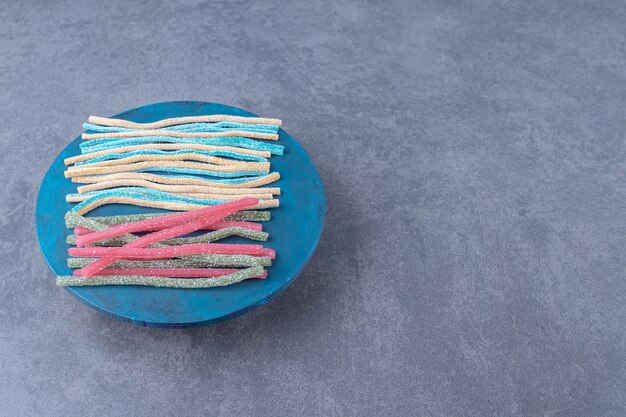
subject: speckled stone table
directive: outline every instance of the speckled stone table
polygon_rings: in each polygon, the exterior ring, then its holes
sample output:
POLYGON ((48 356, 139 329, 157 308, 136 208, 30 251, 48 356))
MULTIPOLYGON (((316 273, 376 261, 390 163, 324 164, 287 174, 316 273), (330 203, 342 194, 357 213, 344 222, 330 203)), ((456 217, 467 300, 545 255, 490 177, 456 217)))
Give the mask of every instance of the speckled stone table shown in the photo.
POLYGON ((626 415, 626 143, 626 4, 622 1, 454 1, 162 2, 0 2, 0 173, 0 416, 161 416, 472 416, 621 417, 626 415), (209 328, 178 330, 143 329, 101 316, 55 286, 35 241, 33 212, 38 186, 50 162, 81 130, 80 125, 90 113, 108 115, 147 103, 169 100, 215 101, 282 118, 286 127, 310 153, 325 183, 328 201, 326 230, 317 253, 303 275, 280 298, 246 316, 209 328))

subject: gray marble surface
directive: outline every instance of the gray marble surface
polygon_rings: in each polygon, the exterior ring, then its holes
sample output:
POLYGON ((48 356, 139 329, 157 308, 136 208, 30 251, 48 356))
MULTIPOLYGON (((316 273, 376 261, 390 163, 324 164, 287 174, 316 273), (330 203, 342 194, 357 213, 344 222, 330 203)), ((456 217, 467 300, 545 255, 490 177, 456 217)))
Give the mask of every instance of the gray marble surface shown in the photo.
POLYGON ((0 416, 9 416, 470 416, 621 417, 626 415, 626 260, 626 145, 626 4, 622 1, 462 1, 152 2, 0 2, 0 196, 0 416), (143 104, 170 100, 216 101, 283 118, 285 128, 307 148, 325 181, 328 203, 326 230, 317 254, 299 280, 278 299, 248 315, 211 328, 172 331, 139 328, 101 316, 55 286, 35 241, 33 211, 39 184, 50 162, 79 132, 88 114, 108 115, 143 104))

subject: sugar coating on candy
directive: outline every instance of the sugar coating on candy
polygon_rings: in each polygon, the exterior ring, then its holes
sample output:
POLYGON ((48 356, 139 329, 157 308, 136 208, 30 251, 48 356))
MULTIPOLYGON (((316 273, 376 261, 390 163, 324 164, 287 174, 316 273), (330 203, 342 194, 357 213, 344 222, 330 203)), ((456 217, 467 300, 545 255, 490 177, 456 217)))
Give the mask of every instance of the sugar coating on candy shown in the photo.
MULTIPOLYGON (((65 216, 66 227, 70 228, 74 227, 81 226, 92 231, 100 231, 108 229, 109 226, 100 223, 91 218, 81 216, 71 211, 68 211, 65 216)), ((116 237, 116 239, 119 239, 125 243, 127 243, 137 239, 138 237, 131 234, 124 234, 116 237)), ((153 245, 155 247, 166 247, 158 243, 153 245)))
MULTIPOLYGON (((165 224, 175 224, 179 221, 183 221, 189 217, 197 215, 198 212, 191 214, 187 213, 183 216, 177 215, 171 215, 136 223, 134 225, 135 228, 145 227, 150 228, 161 227, 165 224)), ((70 212, 66 216, 66 222, 69 220, 83 225, 93 230, 102 232, 105 227, 92 220, 75 215, 70 212)), ((99 260, 86 268, 87 274, 94 270, 97 272, 98 268, 105 267, 110 264, 111 259, 106 260, 99 260)), ((129 234, 122 234, 117 238, 123 239, 124 243, 131 243, 136 241, 140 238, 129 234)), ((158 248, 168 247, 168 246, 157 242, 148 246, 158 248)), ((229 206, 234 206, 239 207, 244 203, 240 202, 237 204, 229 203, 229 206)), ((107 229, 106 233, 111 233, 112 229, 115 235, 115 227, 107 229)), ((122 225, 118 227, 134 227, 130 226, 122 225)), ((210 211, 206 210, 201 213, 207 213, 210 211)), ((253 203, 253 199, 250 199, 249 203, 253 203)), ((214 218, 219 218, 216 214, 214 218)), ((85 238, 86 242, 90 238, 85 238)), ((224 210, 224 206, 220 209, 224 210)), ((144 236, 143 240, 146 241, 144 236)), ((80 273, 86 273, 84 271, 80 273)))
POLYGON ((98 276, 87 278, 72 276, 58 276, 55 283, 59 286, 89 286, 112 285, 133 285, 163 287, 176 288, 206 288, 230 285, 263 274, 263 267, 259 266, 247 268, 228 275, 214 278, 172 278, 141 276, 98 276))
POLYGON ((256 198, 260 200, 271 200, 275 197, 271 194, 256 193, 242 194, 234 195, 236 194, 225 194, 205 193, 193 192, 189 193, 185 192, 175 192, 171 194, 176 196, 201 199, 213 199, 218 200, 231 201, 239 199, 246 197, 251 197, 256 198))
POLYGON ((275 253, 273 250, 266 248, 263 255, 249 255, 235 254, 231 255, 215 254, 204 254, 190 255, 178 257, 180 259, 190 260, 204 262, 211 262, 213 256, 223 256, 242 257, 238 260, 243 262, 250 258, 255 258, 259 260, 258 264, 265 266, 270 266, 275 258, 275 253))
POLYGON ((105 181, 79 186, 77 189, 79 193, 84 193, 120 187, 128 187, 130 186, 148 188, 161 191, 173 193, 203 193, 207 194, 211 193, 218 194, 239 195, 262 194, 279 195, 281 192, 279 187, 239 188, 211 187, 196 185, 175 185, 161 184, 139 179, 120 179, 118 180, 105 181))
MULTIPOLYGON (((82 215, 102 205, 118 203, 120 204, 124 203, 134 205, 149 207, 169 209, 179 211, 193 211, 227 202, 220 200, 194 200, 188 197, 180 197, 175 199, 171 197, 165 198, 161 196, 132 192, 120 192, 104 191, 90 196, 70 210, 76 213, 82 215)), ((258 208, 277 207, 278 200, 271 199, 259 202, 251 208, 258 208)))
MULTIPOLYGON (((199 244, 188 244, 163 248, 125 247, 82 247, 70 248, 68 252, 70 256, 83 257, 94 257, 117 258, 111 260, 111 263, 118 259, 164 259, 177 257, 185 255, 200 254, 236 254, 256 256, 268 256, 272 257, 268 251, 262 245, 243 244, 197 243, 199 244)), ((131 244, 136 243, 139 239, 134 242, 129 243, 131 244)))
MULTIPOLYGON (((170 246, 175 245, 198 243, 210 243, 231 236, 237 236, 258 241, 267 241, 268 237, 268 233, 239 227, 227 227, 216 231, 206 233, 199 236, 168 239, 160 242, 161 244, 170 246)), ((122 246, 127 243, 129 243, 128 239, 120 239, 120 237, 108 239, 100 241, 91 243, 98 246, 122 246)), ((75 245, 75 235, 67 235, 66 242, 71 245, 75 245)))
POLYGON ((196 151, 189 151, 187 152, 178 152, 153 154, 123 155, 119 158, 111 159, 93 160, 76 164, 74 167, 79 168, 99 166, 113 166, 138 162, 153 161, 197 161, 220 165, 241 165, 245 167, 245 164, 254 163, 267 163, 267 161, 246 161, 224 158, 217 156, 204 154, 196 151))
MULTIPOLYGON (((94 218, 84 217, 75 213, 71 211, 68 211, 65 216, 66 227, 71 228, 80 226, 91 231, 100 231, 105 230, 109 228, 109 226, 98 222, 94 218)), ((115 238, 128 243, 132 241, 137 239, 138 237, 132 234, 125 234, 115 237, 115 238)), ((157 243, 151 246, 155 247, 163 247, 167 246, 157 243)))
MULTIPOLYGON (((90 198, 99 196, 106 197, 112 196, 131 197, 149 197, 161 201, 168 201, 180 203, 201 204, 207 205, 218 204, 226 201, 215 199, 205 199, 181 196, 156 190, 137 187, 125 187, 116 189, 97 191, 87 193, 84 201, 90 198)), ((68 196, 70 201, 74 201, 74 197, 85 197, 82 195, 70 194, 68 196)), ((237 200, 244 198, 243 196, 237 200)))
POLYGON ((280 119, 272 118, 264 118, 253 116, 214 115, 188 116, 179 117, 164 119, 154 122, 142 123, 134 122, 122 119, 112 118, 106 118, 92 115, 88 118, 88 122, 91 123, 106 126, 110 126, 123 127, 135 129, 160 129, 168 126, 197 123, 230 122, 252 124, 264 124, 281 126, 282 122, 280 119))
MULTIPOLYGON (((75 214, 70 211, 66 215, 65 220, 67 228, 73 228, 78 225, 77 221, 81 221, 81 219, 88 219, 104 225, 111 225, 135 222, 170 215, 172 213, 145 213, 125 215, 101 216, 95 216, 86 218, 75 214)), ((267 211, 254 210, 250 211, 243 210, 225 218, 226 221, 269 221, 271 218, 271 213, 267 211)), ((97 230, 88 227, 91 230, 97 230)))
POLYGON ((266 158, 259 156, 243 154, 242 153, 216 150, 212 151, 201 151, 190 149, 178 150, 169 152, 161 150, 153 150, 147 149, 145 150, 138 150, 125 153, 112 153, 106 154, 83 161, 76 161, 75 166, 81 166, 97 164, 104 165, 112 163, 122 163, 130 158, 141 157, 145 158, 160 157, 162 158, 167 157, 173 159, 177 158, 190 159, 194 157, 208 157, 219 158, 215 160, 222 164, 234 164, 247 161, 256 162, 269 162, 266 158))
POLYGON ((224 121, 225 122, 205 123, 188 123, 180 125, 167 126, 162 128, 167 131, 189 131, 200 132, 221 131, 237 129, 238 130, 243 130, 249 132, 255 132, 276 133, 280 130, 280 126, 273 124, 255 124, 224 121))
POLYGON ((252 178, 220 179, 213 179, 209 180, 202 178, 187 176, 171 176, 134 172, 121 173, 102 175, 96 175, 76 177, 72 177, 72 182, 83 183, 98 183, 108 181, 126 179, 141 179, 161 184, 178 185, 197 185, 214 187, 233 188, 245 188, 256 187, 269 184, 280 179, 280 174, 276 172, 265 175, 252 178))
MULTIPOLYGON (((223 229, 230 229, 226 232, 230 234, 244 233, 253 231, 256 232, 262 232, 262 225, 253 222, 233 221, 220 221, 207 226, 206 226, 205 230, 213 230, 217 231, 223 229)), ((75 228, 75 236, 83 236, 93 232, 90 228, 78 225, 75 228)), ((219 236, 220 234, 216 232, 215 236, 219 236)))
MULTIPOLYGON (((219 132, 235 130, 241 130, 249 132, 277 133, 281 127, 271 124, 255 124, 231 122, 226 122, 204 123, 188 123, 164 127, 161 129, 168 131, 182 131, 205 132, 219 132)), ((123 127, 105 126, 84 122, 83 128, 90 131, 102 133, 136 131, 137 129, 123 127)))
MULTIPOLYGON (((175 278, 203 278, 224 276, 238 271, 238 269, 232 268, 148 268, 106 268, 100 272, 100 275, 109 276, 153 276, 175 278)), ((266 278, 267 274, 265 270, 262 274, 251 278, 266 278)))
POLYGON ((237 221, 227 220, 223 220, 212 224, 207 229, 216 230, 233 227, 247 229, 257 231, 259 232, 263 230, 263 226, 260 224, 252 222, 237 221))
POLYGON ((109 166, 101 166, 94 164, 83 165, 69 168, 64 173, 66 178, 81 176, 92 175, 139 171, 149 169, 159 168, 160 171, 170 170, 172 168, 180 168, 191 169, 205 172, 207 174, 229 177, 236 176, 244 176, 240 173, 262 173, 269 172, 269 163, 261 162, 241 162, 236 164, 224 165, 217 165, 197 162, 175 161, 147 161, 109 166))
MULTIPOLYGON (((94 231, 101 231, 107 229, 107 225, 100 223, 94 218, 89 218, 77 215, 71 211, 66 213, 65 220, 67 227, 81 227, 89 232, 94 231)), ((219 228, 223 225, 226 227, 217 234, 210 233, 193 238, 199 240, 192 243, 202 243, 202 238, 208 243, 215 237, 222 238, 223 234, 227 233, 226 229, 229 228, 228 232, 234 232, 231 228, 235 225, 251 225, 260 226, 253 223, 228 221, 215 223, 209 227, 219 228)), ((125 234, 110 239, 106 239, 100 242, 107 243, 112 246, 120 246, 135 240, 139 237, 131 234, 125 234)), ((268 234, 248 227, 246 231, 242 230, 237 230, 237 234, 242 235, 247 238, 263 241, 267 239, 268 234)), ((115 218, 119 217, 123 219, 122 223, 145 220, 152 218, 163 217, 171 214, 161 213, 153 213, 154 216, 147 218, 142 217, 140 218, 133 218, 139 215, 115 216, 111 216, 115 218)), ((152 247, 165 247, 173 243, 181 244, 180 241, 170 239, 163 242, 150 245, 152 247)), ((67 240, 68 244, 75 244, 75 237, 67 240)), ((98 241, 96 241, 91 244, 98 244, 98 241)), ((193 242, 184 242, 188 244, 193 242)), ((108 219, 104 217, 101 219, 108 219)))
POLYGON ((113 226, 101 231, 96 231, 89 235, 90 239, 82 239, 77 242, 82 245, 87 244, 103 239, 130 233, 159 230, 169 228, 183 224, 184 222, 197 219, 201 217, 216 215, 220 217, 215 221, 219 221, 225 217, 250 206, 258 202, 258 200, 250 198, 246 198, 235 202, 231 202, 220 205, 189 212, 173 214, 169 215, 136 222, 113 226))
POLYGON ((227 194, 182 193, 176 192, 166 192, 150 188, 138 187, 119 187, 104 190, 94 191, 78 194, 70 194, 66 195, 66 202, 81 202, 86 200, 91 197, 100 195, 113 196, 133 196, 138 193, 156 197, 162 201, 167 201, 197 204, 203 204, 210 205, 219 202, 232 201, 239 200, 246 197, 252 197, 261 200, 272 200, 274 195, 268 194, 260 194, 254 193, 241 195, 227 194))
MULTIPOLYGON (((117 253, 98 260, 76 272, 75 275, 81 275, 85 277, 90 277, 116 260, 131 256, 124 256, 127 252, 131 252, 137 248, 142 248, 163 240, 185 235, 208 226, 222 219, 228 215, 257 203, 259 201, 251 198, 224 204, 217 207, 198 211, 189 215, 185 214, 179 214, 137 223, 139 224, 156 223, 164 224, 170 222, 173 226, 147 234, 127 244, 121 249, 112 248, 117 253), (193 220, 181 224, 180 220, 192 215, 196 216, 193 220)), ((238 245, 229 245, 210 243, 206 244, 193 244, 161 249, 148 249, 154 251, 166 252, 170 250, 181 255, 194 253, 184 253, 183 248, 203 248, 203 253, 248 254, 254 255, 258 253, 244 252, 234 249, 238 245), (210 247, 219 248, 219 251, 211 251, 210 247)), ((112 234, 113 236, 123 234, 137 225, 130 224, 111 227, 105 231, 97 232, 76 239, 78 245, 89 241, 90 236, 100 234, 112 234)), ((241 245, 249 247, 254 245, 241 245)), ((99 248, 105 250, 108 248, 99 248)))
POLYGON ((106 166, 115 167, 140 163, 156 162, 165 165, 170 165, 184 161, 188 161, 195 164, 198 169, 202 166, 216 170, 245 171, 253 171, 259 168, 263 168, 265 173, 269 167, 269 162, 265 161, 245 161, 235 160, 213 156, 207 156, 197 153, 191 152, 185 153, 166 155, 140 155, 108 160, 78 164, 67 168, 71 171, 93 169, 106 166))
POLYGON ((220 131, 236 129, 251 132, 253 131, 258 132, 277 133, 280 129, 280 125, 272 124, 257 123, 259 124, 242 123, 227 121, 222 122, 206 123, 207 122, 199 123, 188 123, 180 125, 174 125, 161 128, 168 131, 174 130, 177 131, 195 131, 199 132, 214 131, 220 131))
MULTIPOLYGON (((258 228, 255 230, 248 226, 244 228, 240 225, 248 225, 261 226, 253 223, 233 221, 216 222, 209 227, 219 228, 224 225, 224 229, 219 229, 219 233, 212 232, 193 238, 195 242, 186 241, 187 238, 171 239, 149 245, 152 247, 165 247, 169 244, 196 243, 209 242, 223 238, 226 233, 231 233, 254 240, 264 241, 268 239, 268 234, 263 232, 258 228)), ((157 213, 134 215, 126 215, 102 217, 95 217, 89 218, 80 216, 70 211, 65 214, 65 223, 68 228, 72 228, 81 227, 89 232, 94 231, 101 231, 107 229, 107 223, 111 225, 134 222, 163 217, 170 215, 169 213, 157 213)), ((121 246, 132 241, 137 239, 138 237, 131 234, 125 234, 113 238, 100 241, 90 242, 93 244, 105 244, 111 246, 121 246)), ((254 218, 262 220, 270 220, 269 212, 242 211, 228 217, 229 218, 237 218, 236 214, 243 214, 245 215, 238 218, 254 218), (264 216, 257 216, 261 214, 264 216)), ((75 235, 67 238, 67 244, 75 244, 75 235)))
POLYGON ((162 184, 187 185, 198 185, 229 188, 249 188, 267 184, 275 181, 280 178, 279 174, 275 172, 267 175, 256 175, 251 177, 235 178, 208 178, 186 175, 153 174, 145 172, 123 172, 119 173, 98 175, 89 175, 77 177, 72 177, 71 181, 77 183, 88 183, 92 184, 107 181, 123 179, 143 179, 162 184))
MULTIPOLYGON (((220 221, 207 226, 206 226, 205 230, 217 230, 229 228, 246 229, 252 231, 261 232, 264 227, 260 224, 252 222, 238 221, 228 221, 220 221)), ((80 225, 86 223, 82 220, 78 220, 81 224, 76 224, 74 228, 75 230, 75 236, 81 236, 86 235, 93 232, 105 229, 107 227, 103 227, 92 230, 91 228, 80 225)), ((234 232, 238 232, 238 230, 234 230, 234 232)))
POLYGON ((139 193, 123 192, 125 193, 111 192, 101 192, 88 198, 71 209, 72 211, 82 215, 87 213, 92 210, 103 205, 112 204, 125 204, 148 207, 158 208, 162 208, 180 211, 186 211, 200 209, 206 205, 216 205, 222 202, 221 200, 212 201, 213 204, 209 204, 205 201, 203 204, 195 203, 190 203, 186 201, 174 201, 170 199, 166 200, 158 196, 139 193))
POLYGON ((254 177, 258 176, 260 172, 268 172, 266 171, 246 171, 224 172, 211 170, 190 168, 172 167, 168 166, 164 167, 153 167, 141 169, 140 172, 159 172, 173 174, 179 174, 193 176, 214 177, 218 179, 241 180, 245 180, 249 179, 244 177, 254 177))
MULTIPOLYGON (((140 194, 132 197, 128 196, 93 196, 79 204, 72 209, 75 213, 82 215, 86 214, 100 206, 111 204, 124 204, 144 207, 165 209, 175 211, 191 211, 199 209, 206 208, 207 204, 197 204, 162 201, 157 197, 140 194)), ((280 203, 278 199, 263 200, 251 208, 256 209, 262 209, 278 207, 280 203)))
MULTIPOLYGON (((225 122, 205 123, 189 123, 164 127, 161 129, 168 131, 183 131, 204 132, 236 130, 243 130, 249 132, 253 132, 276 133, 280 130, 280 126, 273 124, 255 124, 224 121, 225 122)), ((130 129, 134 131, 138 129, 130 129)))
MULTIPOLYGON (((111 264, 111 267, 128 268, 173 268, 196 267, 250 267, 259 265, 264 266, 272 266, 272 261, 270 257, 261 257, 246 255, 233 255, 205 254, 203 255, 189 255, 174 259, 156 260, 118 260, 111 264)), ((67 263, 68 267, 74 269, 84 267, 98 259, 96 258, 68 258, 67 263)))
POLYGON ((79 186, 77 189, 79 193, 83 193, 118 187, 125 187, 132 186, 148 188, 168 192, 206 193, 216 193, 236 195, 242 195, 255 193, 260 194, 266 194, 279 195, 281 192, 280 188, 276 187, 242 188, 234 188, 218 187, 199 185, 175 185, 161 184, 141 179, 122 179, 98 182, 86 185, 79 186))
POLYGON ((166 192, 151 188, 139 187, 118 187, 109 189, 93 191, 77 194, 68 194, 65 201, 73 202, 83 201, 89 197, 106 193, 117 193, 119 196, 126 192, 133 193, 138 193, 172 199, 172 200, 185 201, 202 204, 204 200, 221 200, 230 201, 239 200, 248 197, 256 198, 260 200, 266 199, 267 200, 273 199, 273 195, 268 193, 232 194, 203 193, 191 192, 193 193, 179 192, 166 192))
MULTIPOLYGON (((277 132, 280 128, 280 126, 273 124, 262 124, 242 123, 226 121, 209 123, 207 122, 191 123, 187 123, 159 128, 160 129, 180 131, 219 131, 237 129, 248 131, 260 131, 277 132)), ((139 129, 115 126, 107 126, 86 122, 82 124, 85 130, 89 130, 97 132, 114 132, 135 131, 139 129)))
POLYGON ((278 134, 274 133, 268 133, 243 130, 224 130, 216 132, 205 132, 183 131, 179 131, 168 129, 155 129, 153 130, 134 130, 123 132, 114 132, 96 133, 92 134, 86 133, 82 133, 82 139, 87 140, 91 140, 107 138, 127 138, 153 136, 164 136, 180 138, 210 138, 233 137, 244 137, 256 139, 278 140, 278 134))
POLYGON ((240 155, 254 155, 260 157, 267 158, 271 157, 271 153, 267 151, 259 151, 226 146, 219 146, 195 144, 154 143, 150 144, 122 147, 85 154, 77 155, 64 159, 64 163, 68 165, 97 158, 102 156, 128 153, 140 151, 155 151, 178 150, 216 151, 230 152, 240 155))
POLYGON ((252 139, 241 137, 200 138, 177 138, 165 136, 144 136, 139 137, 116 139, 95 139, 88 142, 84 142, 79 145, 82 153, 89 153, 129 146, 157 143, 157 142, 206 145, 225 146, 231 146, 260 151, 267 151, 275 155, 283 155, 284 151, 284 146, 270 143, 260 142, 252 139))
POLYGON ((199 209, 204 205, 179 203, 164 202, 157 199, 122 197, 103 197, 97 196, 74 207, 72 210, 81 215, 84 215, 97 208, 104 205, 115 204, 122 204, 142 207, 163 209, 175 211, 187 211, 199 209))

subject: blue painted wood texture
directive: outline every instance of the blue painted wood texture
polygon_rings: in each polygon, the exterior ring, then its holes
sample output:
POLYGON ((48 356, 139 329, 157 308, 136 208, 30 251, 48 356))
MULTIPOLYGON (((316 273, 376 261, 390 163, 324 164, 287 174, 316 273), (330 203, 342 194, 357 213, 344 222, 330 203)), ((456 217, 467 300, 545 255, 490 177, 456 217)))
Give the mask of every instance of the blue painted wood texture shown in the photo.
MULTIPOLYGON (((282 292, 300 273, 314 252, 321 235, 325 214, 325 198, 322 181, 309 156, 293 137, 281 129, 278 143, 285 145, 285 155, 271 157, 272 171, 279 171, 282 177, 278 184, 282 190, 279 208, 271 209, 272 221, 264 223, 265 230, 271 234, 266 246, 276 249, 277 259, 269 269, 267 280, 251 280, 221 288, 197 289, 171 289, 133 286, 75 287, 66 289, 88 305, 109 316, 143 326, 175 328, 214 324, 246 313, 264 304, 282 292)), ((72 272, 66 265, 68 245, 64 241, 70 230, 64 226, 64 215, 73 205, 65 201, 65 194, 76 192, 76 185, 64 177, 63 159, 79 153, 80 136, 74 140, 54 161, 41 184, 36 209, 36 225, 37 237, 45 259, 55 275, 68 275, 72 272)), ((153 104, 130 110, 114 116, 137 122, 149 122, 171 117, 211 114, 255 115, 242 109, 214 103, 196 102, 166 102, 153 104)), ((160 210, 120 205, 108 205, 92 211, 89 216, 151 212, 160 210)), ((245 242, 239 238, 229 238, 228 242, 245 242)), ((50 285, 54 285, 54 278, 50 277, 50 285)))

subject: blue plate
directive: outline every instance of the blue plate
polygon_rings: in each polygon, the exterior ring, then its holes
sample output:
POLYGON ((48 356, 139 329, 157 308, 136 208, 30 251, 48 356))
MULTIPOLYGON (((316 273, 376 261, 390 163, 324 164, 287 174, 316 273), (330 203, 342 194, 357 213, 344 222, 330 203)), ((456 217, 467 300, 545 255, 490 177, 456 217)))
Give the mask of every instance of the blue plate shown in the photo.
MULTIPOLYGON (((321 235, 325 214, 325 197, 321 179, 309 156, 293 137, 281 129, 278 143, 285 146, 285 156, 271 156, 272 171, 277 171, 282 175, 276 186, 281 186, 280 207, 271 209, 272 221, 262 223, 271 236, 266 245, 276 250, 277 258, 268 271, 268 278, 264 280, 249 280, 226 287, 203 289, 177 289, 130 286, 68 287, 67 290, 83 302, 106 315, 143 326, 176 328, 214 324, 246 313, 266 303, 282 292, 300 273, 314 252, 321 235)), ((80 137, 74 140, 54 161, 41 184, 36 207, 36 233, 43 255, 55 275, 71 275, 72 271, 66 264, 68 247, 64 238, 71 232, 64 225, 64 215, 73 205, 65 201, 65 194, 76 192, 76 185, 64 177, 64 158, 79 154, 80 137)), ((164 102, 136 108, 113 116, 137 122, 150 122, 170 117, 215 114, 227 114, 245 116, 257 116, 244 110, 220 104, 200 102, 164 102)), ((107 205, 90 212, 89 216, 154 212, 159 210, 123 205, 107 205)), ((238 238, 228 238, 232 242, 244 242, 238 238)), ((54 285, 54 279, 50 278, 50 285, 54 285)))

